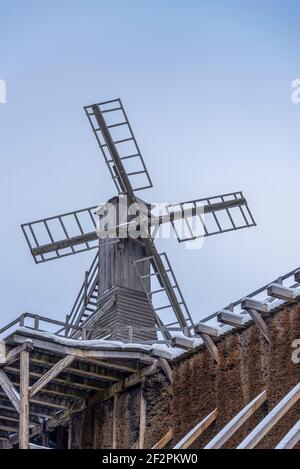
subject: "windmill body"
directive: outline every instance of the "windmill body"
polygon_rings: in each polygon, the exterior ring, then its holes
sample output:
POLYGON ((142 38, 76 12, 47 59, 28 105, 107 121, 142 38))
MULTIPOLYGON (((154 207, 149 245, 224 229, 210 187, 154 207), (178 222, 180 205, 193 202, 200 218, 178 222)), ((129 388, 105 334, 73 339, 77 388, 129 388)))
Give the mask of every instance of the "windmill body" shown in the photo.
POLYGON ((66 316, 65 335, 77 338, 106 338, 128 342, 154 342, 158 339, 171 340, 173 333, 191 335, 193 321, 166 253, 158 253, 155 244, 155 236, 163 223, 171 223, 180 242, 254 226, 254 220, 242 192, 235 192, 168 205, 166 215, 153 217, 151 206, 138 199, 137 192, 152 187, 152 183, 120 98, 85 107, 85 111, 119 195, 108 201, 118 215, 123 209, 122 204, 125 196, 129 206, 141 206, 142 217, 137 220, 127 213, 117 217, 118 222, 112 227, 117 233, 112 237, 107 230, 99 229, 101 207, 91 207, 39 220, 21 225, 35 262, 39 263, 93 249, 98 250, 90 268, 85 272, 84 281, 70 314, 66 316), (201 227, 200 233, 195 231, 193 222, 196 218, 201 227), (185 225, 183 231, 178 230, 178 222, 185 225), (82 329, 82 333, 74 331, 74 326, 82 329), (138 236, 132 234, 140 229, 138 236))

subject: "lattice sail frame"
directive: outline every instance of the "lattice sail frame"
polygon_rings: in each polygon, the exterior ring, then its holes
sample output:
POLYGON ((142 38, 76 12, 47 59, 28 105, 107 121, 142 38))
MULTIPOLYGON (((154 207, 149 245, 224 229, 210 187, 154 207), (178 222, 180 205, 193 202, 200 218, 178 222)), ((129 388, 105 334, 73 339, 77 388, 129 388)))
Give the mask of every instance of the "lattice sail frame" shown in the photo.
POLYGON ((167 214, 171 214, 175 211, 182 211, 182 220, 175 221, 171 220, 172 225, 179 242, 184 242, 214 235, 251 227, 256 225, 253 217, 246 200, 241 191, 237 192, 229 193, 206 198, 192 200, 175 204, 166 205, 167 214), (194 214, 190 216, 184 216, 189 210, 194 214), (197 221, 201 222, 197 227, 197 221))
POLYGON ((97 106, 109 130, 114 145, 118 151, 119 157, 122 162, 125 169, 126 175, 130 182, 134 192, 146 189, 153 187, 152 182, 140 150, 123 106, 120 99, 117 99, 88 106, 84 108, 89 121, 113 180, 119 194, 124 193, 125 189, 122 179, 122 175, 118 172, 114 161, 111 157, 103 132, 95 118, 95 111, 97 106))
POLYGON ((97 221, 95 213, 97 206, 87 208, 50 217, 21 225, 21 227, 35 262, 39 263, 89 250, 98 248, 99 241, 96 231, 96 223, 97 221))

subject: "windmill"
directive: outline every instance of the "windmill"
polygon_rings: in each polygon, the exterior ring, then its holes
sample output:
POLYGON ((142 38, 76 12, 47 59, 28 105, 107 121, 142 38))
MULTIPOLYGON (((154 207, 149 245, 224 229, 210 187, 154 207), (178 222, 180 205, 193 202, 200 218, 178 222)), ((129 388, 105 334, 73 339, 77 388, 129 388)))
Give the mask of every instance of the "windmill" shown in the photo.
POLYGON ((155 245, 155 237, 159 227, 168 222, 173 227, 179 242, 184 242, 253 226, 255 222, 242 192, 235 192, 173 204, 167 205, 165 215, 153 216, 151 206, 138 198, 137 192, 152 187, 151 179, 120 98, 84 107, 85 112, 97 141, 118 193, 108 202, 120 212, 124 197, 130 206, 137 205, 142 206, 144 223, 150 228, 141 236, 135 237, 131 236, 132 227, 137 228, 137 223, 129 216, 124 222, 129 235, 123 238, 120 234, 121 227, 116 225, 117 235, 113 241, 110 237, 102 238, 99 233, 99 220, 103 219, 103 206, 95 206, 34 221, 21 226, 35 262, 40 263, 93 249, 98 250, 89 269, 85 272, 84 281, 71 311, 66 317, 65 335, 71 337, 79 337, 74 326, 88 332, 88 338, 109 338, 113 340, 154 342, 161 336, 166 340, 171 340, 173 331, 180 331, 189 336, 193 325, 193 321, 166 253, 159 253, 155 245), (195 219, 201 227, 200 233, 195 228, 195 219), (184 230, 178 230, 177 222, 184 226, 184 230))

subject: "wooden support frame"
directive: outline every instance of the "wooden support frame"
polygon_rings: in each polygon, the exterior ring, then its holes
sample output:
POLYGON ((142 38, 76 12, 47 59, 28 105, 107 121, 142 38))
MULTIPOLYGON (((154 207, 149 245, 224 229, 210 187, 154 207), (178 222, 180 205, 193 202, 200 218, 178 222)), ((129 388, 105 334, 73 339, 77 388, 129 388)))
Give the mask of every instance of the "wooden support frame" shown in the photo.
POLYGON ((27 339, 24 343, 15 347, 6 353, 5 360, 5 365, 7 365, 15 361, 16 360, 18 360, 20 354, 23 350, 27 350, 29 351, 33 350, 33 344, 31 340, 29 339, 27 339))
POLYGON ((217 315, 217 318, 218 322, 235 327, 239 327, 243 325, 244 321, 244 317, 240 314, 233 313, 228 310, 220 310, 217 315))
POLYGON ((202 333, 198 335, 201 338, 208 349, 210 354, 214 360, 219 366, 221 362, 221 361, 218 349, 216 345, 214 343, 211 337, 207 334, 202 333))
POLYGON ((300 440, 300 420, 297 421, 297 422, 277 445, 274 449, 293 449, 295 446, 300 440))
POLYGON ((207 416, 202 420, 188 433, 176 444, 173 449, 185 449, 189 448, 192 444, 208 427, 212 422, 214 422, 217 417, 218 411, 217 407, 207 416))
POLYGON ((120 392, 132 386, 134 386, 142 381, 143 377, 151 375, 155 373, 159 370, 160 366, 158 359, 150 365, 144 368, 140 371, 135 373, 112 385, 103 391, 101 391, 89 399, 87 405, 92 406, 96 404, 97 402, 109 399, 115 395, 115 393, 120 392))
POLYGON ((117 393, 114 395, 113 402, 113 416, 112 435, 112 449, 117 449, 117 438, 118 420, 119 414, 118 410, 119 398, 119 393, 117 393))
POLYGON ((246 310, 253 309, 261 313, 268 313, 269 311, 269 306, 267 303, 258 301, 251 298, 247 298, 247 296, 241 303, 241 308, 246 310))
POLYGON ((220 431, 203 449, 217 449, 221 448, 240 427, 251 417, 262 404, 266 401, 267 395, 265 390, 261 393, 248 404, 220 431))
POLYGON ((75 357, 72 355, 67 355, 62 359, 55 365, 44 375, 30 387, 29 393, 31 398, 36 394, 44 387, 54 378, 59 375, 62 371, 74 361, 75 357))
POLYGON ((19 449, 29 449, 29 353, 26 349, 20 352, 20 415, 19 438, 19 449))
POLYGON ((248 309, 250 310, 247 310, 249 314, 253 320, 256 326, 261 333, 264 337, 267 342, 269 343, 270 340, 269 337, 268 329, 266 324, 262 318, 259 312, 253 309, 248 309))
POLYGON ((288 411, 300 398, 300 382, 271 410, 271 411, 250 433, 238 446, 237 449, 250 449, 254 448, 269 431, 288 411))
POLYGON ((268 287, 267 292, 268 295, 285 301, 287 302, 294 303, 298 301, 297 298, 299 298, 299 294, 295 293, 295 289, 289 288, 277 283, 273 283, 268 287))
POLYGON ((220 332, 218 328, 215 328, 207 325, 201 322, 194 326, 194 331, 196 335, 206 334, 213 337, 218 337, 220 334, 220 332))
POLYGON ((158 361, 159 364, 164 373, 168 380, 171 385, 173 384, 173 373, 172 369, 167 360, 163 358, 159 358, 158 361))
POLYGON ((193 339, 186 337, 180 336, 176 336, 172 338, 171 342, 171 346, 174 347, 181 348, 185 350, 194 350, 193 339))
POLYGON ((20 396, 18 392, 6 374, 1 368, 0 370, 0 385, 8 398, 18 413, 20 409, 20 396))
POLYGON ((144 379, 142 382, 140 394, 140 413, 139 430, 138 449, 143 449, 144 448, 145 440, 146 424, 147 412, 147 405, 146 400, 144 396, 143 389, 143 385, 144 379))
POLYGON ((151 448, 154 449, 161 449, 165 448, 165 447, 173 438, 173 430, 171 426, 170 428, 166 434, 151 448))
MULTIPOLYGON (((123 350, 119 349, 113 350, 106 349, 102 350, 86 349, 77 348, 73 346, 50 342, 40 337, 30 337, 35 348, 56 354, 61 354, 62 356, 69 355, 73 355, 79 359, 83 359, 87 361, 91 358, 103 360, 112 359, 120 359, 137 360, 142 363, 149 364, 153 363, 155 360, 156 352, 154 348, 152 352, 153 357, 141 350, 123 350)), ((23 343, 26 341, 26 337, 17 333, 12 336, 12 340, 16 343, 23 343)), ((168 359, 172 358, 171 354, 163 351, 164 358, 166 354, 168 359)))

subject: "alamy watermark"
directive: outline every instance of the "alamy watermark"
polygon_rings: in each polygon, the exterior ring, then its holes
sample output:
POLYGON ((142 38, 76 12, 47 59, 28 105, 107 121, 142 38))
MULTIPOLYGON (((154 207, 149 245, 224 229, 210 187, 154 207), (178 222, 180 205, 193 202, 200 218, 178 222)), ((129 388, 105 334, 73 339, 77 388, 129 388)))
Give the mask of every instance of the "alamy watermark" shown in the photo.
POLYGON ((294 350, 291 357, 293 363, 295 364, 299 364, 300 362, 300 339, 294 339, 292 343, 292 347, 294 350))
POLYGON ((300 104, 300 78, 293 80, 293 81, 291 85, 293 91, 292 91, 291 95, 291 99, 294 104, 300 104))
POLYGON ((203 238, 205 234, 204 228, 205 224, 204 219, 205 213, 203 203, 199 203, 196 205, 169 204, 163 203, 147 204, 140 201, 133 204, 129 203, 126 195, 121 195, 115 203, 108 202, 100 205, 96 211, 98 218, 97 229, 96 227, 97 234, 100 239, 120 239, 129 237, 134 239, 151 238, 160 238, 165 239, 175 237, 179 240, 186 241, 194 241, 186 243, 186 249, 198 249, 202 247, 204 242, 203 238))
POLYGON ((5 104, 6 102, 6 82, 2 79, 0 79, 0 104, 5 104))

